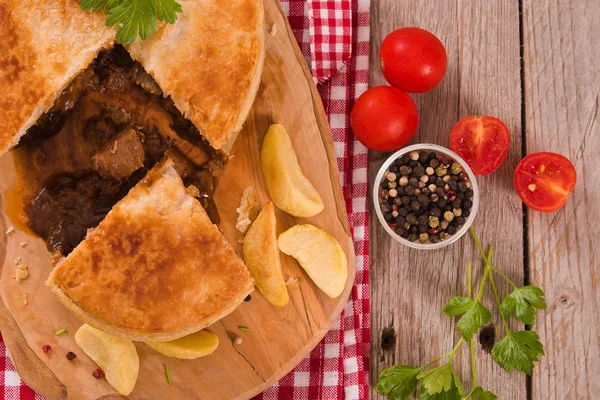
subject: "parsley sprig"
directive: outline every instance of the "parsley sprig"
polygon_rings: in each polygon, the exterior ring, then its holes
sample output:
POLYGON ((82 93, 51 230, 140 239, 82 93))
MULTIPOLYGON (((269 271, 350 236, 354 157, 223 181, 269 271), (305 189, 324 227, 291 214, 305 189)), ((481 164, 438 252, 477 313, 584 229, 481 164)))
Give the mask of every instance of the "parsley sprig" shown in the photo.
POLYGON ((492 265, 492 245, 486 254, 473 228, 470 228, 470 233, 484 261, 484 272, 476 296, 472 292, 472 264, 468 263, 467 270, 468 296, 453 296, 442 309, 442 313, 452 317, 461 316, 455 326, 462 336, 452 350, 419 367, 404 365, 395 365, 384 370, 380 375, 376 388, 378 392, 392 400, 408 400, 418 387, 419 400, 496 400, 498 396, 477 386, 477 374, 475 360, 475 348, 473 336, 492 319, 491 313, 481 302, 486 284, 489 280, 506 333, 505 337, 495 344, 491 352, 493 360, 508 372, 514 369, 530 374, 539 355, 544 355, 544 350, 537 334, 530 330, 511 331, 506 320, 511 316, 528 325, 532 325, 535 320, 536 309, 546 309, 543 290, 532 285, 519 287, 503 273, 492 265), (463 385, 454 368, 453 361, 455 354, 465 342, 469 343, 471 363, 471 391, 465 394, 463 385), (500 302, 494 278, 494 273, 500 276, 512 285, 513 291, 500 302), (444 364, 432 368, 428 367, 442 360, 446 360, 444 364))
POLYGON ((134 43, 138 36, 143 40, 149 38, 157 29, 157 20, 172 24, 176 23, 177 17, 177 13, 182 13, 182 6, 175 0, 80 0, 80 5, 82 9, 94 12, 104 8, 104 12, 107 16, 106 23, 107 26, 113 26, 118 25, 116 36, 117 40, 124 45, 134 43))

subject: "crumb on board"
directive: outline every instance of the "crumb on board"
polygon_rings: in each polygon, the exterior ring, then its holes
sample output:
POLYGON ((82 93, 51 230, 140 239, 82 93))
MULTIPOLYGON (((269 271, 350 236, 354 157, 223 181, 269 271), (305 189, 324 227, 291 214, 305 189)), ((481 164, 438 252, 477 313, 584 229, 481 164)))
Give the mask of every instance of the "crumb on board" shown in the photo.
POLYGON ((15 267, 15 272, 14 279, 18 281, 19 282, 25 279, 29 276, 27 265, 20 263, 15 267))
POLYGON ((269 34, 270 32, 271 36, 275 36, 277 31, 277 28, 276 23, 272 23, 272 24, 269 29, 269 34))
POLYGON ((238 214, 236 229, 244 235, 254 220, 258 215, 259 211, 259 207, 253 187, 249 187, 244 189, 241 200, 240 205, 236 210, 238 214))
POLYGON ((200 196, 200 192, 198 188, 197 187, 193 185, 189 185, 188 187, 187 185, 186 191, 188 194, 194 197, 198 197, 200 196))
POLYGON ((8 235, 9 234, 13 232, 15 231, 13 230, 15 230, 13 226, 10 226, 5 233, 8 235))
POLYGON ((23 305, 27 305, 28 303, 28 294, 24 293, 22 294, 21 295, 23 303, 23 305))
POLYGON ((299 282, 298 278, 294 277, 290 277, 286 282, 286 286, 294 288, 299 286, 299 282))
POLYGON ((29 243, 26 241, 22 241, 19 243, 20 247, 24 247, 29 243))

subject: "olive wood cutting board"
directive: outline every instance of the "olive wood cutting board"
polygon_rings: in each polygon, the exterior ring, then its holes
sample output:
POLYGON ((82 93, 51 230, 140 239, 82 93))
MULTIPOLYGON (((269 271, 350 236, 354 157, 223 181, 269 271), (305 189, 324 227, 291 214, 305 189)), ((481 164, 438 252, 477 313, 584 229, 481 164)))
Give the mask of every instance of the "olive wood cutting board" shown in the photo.
MULTIPOLYGON (((283 124, 289 133, 303 171, 320 193, 326 209, 314 218, 295 218, 277 210, 278 233, 298 223, 311 223, 331 233, 340 243, 348 258, 349 275, 343 295, 331 300, 314 285, 293 258, 280 253, 285 279, 297 277, 297 284, 289 286, 290 302, 286 307, 273 307, 255 290, 251 302, 243 302, 232 314, 208 328, 219 336, 220 344, 214 354, 195 360, 180 360, 163 356, 141 343, 136 343, 140 359, 140 375, 130 399, 245 399, 258 394, 290 371, 317 345, 338 317, 348 298, 355 275, 355 260, 351 236, 341 189, 331 134, 320 98, 278 0, 265 0, 266 54, 265 67, 257 99, 232 151, 233 156, 220 178, 215 198, 221 217, 220 227, 229 241, 241 252, 240 235, 235 228, 238 207, 244 187, 253 186, 262 206, 268 199, 259 160, 262 139, 271 123, 283 124), (167 384, 163 364, 168 364, 172 374, 172 385, 167 384), (233 346, 232 335, 242 336, 243 344, 233 346), (239 325, 250 327, 250 332, 240 332, 239 325)), ((26 383, 40 393, 53 399, 121 399, 104 379, 95 380, 90 372, 97 367, 74 343, 74 334, 81 324, 45 286, 44 282, 52 268, 51 258, 43 240, 25 232, 7 214, 7 194, 18 189, 18 177, 12 152, 0 158, 0 189, 2 200, 0 224, 0 259, 3 265, 0 278, 0 328, 18 372, 26 383), (15 271, 13 260, 18 257, 28 266, 30 276, 20 283, 11 277, 15 271), (54 348, 50 355, 44 354, 41 347, 48 343, 54 348), (79 355, 74 361, 68 361, 65 356, 68 350, 79 355), (56 337, 55 331, 66 327, 69 333, 56 337), (15 232, 5 234, 9 226, 15 226, 15 232), (22 294, 27 294, 28 304, 24 305, 22 294)))

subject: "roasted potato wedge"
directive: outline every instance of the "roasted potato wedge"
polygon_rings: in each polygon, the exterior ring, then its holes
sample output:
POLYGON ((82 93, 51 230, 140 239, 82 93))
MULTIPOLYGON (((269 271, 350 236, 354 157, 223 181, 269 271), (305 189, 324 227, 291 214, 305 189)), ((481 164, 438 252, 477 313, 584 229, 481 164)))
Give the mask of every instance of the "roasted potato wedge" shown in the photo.
POLYGON ((325 231, 309 224, 293 226, 278 237, 278 247, 282 252, 295 258, 313 281, 325 294, 332 298, 338 297, 344 290, 348 274, 347 257, 337 240, 325 231))
POLYGON ((145 341, 146 344, 155 350, 167 356, 182 359, 196 359, 213 353, 217 348, 219 344, 218 336, 211 332, 204 330, 188 335, 172 341, 164 342, 145 341))
POLYGON ((268 192, 274 204, 280 209, 291 215, 299 217, 309 217, 319 214, 324 208, 324 204, 318 192, 307 178, 303 175, 289 137, 284 127, 278 124, 272 124, 269 129, 264 139, 261 154, 261 165, 268 192))
POLYGON ((86 324, 83 324, 78 330, 75 335, 76 344, 82 349, 84 353, 92 359, 103 371, 107 381, 120 395, 127 396, 132 392, 135 386, 139 372, 139 358, 135 346, 131 340, 125 340, 108 334, 86 324))
POLYGON ((275 210, 272 202, 268 202, 263 208, 254 222, 250 227, 244 239, 243 245, 244 261, 256 283, 257 288, 270 303, 277 306, 285 306, 289 301, 289 296, 283 275, 277 243, 275 210))

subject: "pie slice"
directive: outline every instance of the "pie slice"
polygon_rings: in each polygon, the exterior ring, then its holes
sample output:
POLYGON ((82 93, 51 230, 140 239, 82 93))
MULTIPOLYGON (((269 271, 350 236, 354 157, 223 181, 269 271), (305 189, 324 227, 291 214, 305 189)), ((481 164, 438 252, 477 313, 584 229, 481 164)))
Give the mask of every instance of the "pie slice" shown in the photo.
MULTIPOLYGON (((152 37, 145 41, 139 40, 127 49, 156 80, 165 97, 169 96, 181 113, 193 123, 200 133, 215 149, 228 152, 247 117, 260 83, 264 57, 264 12, 262 0, 204 0, 200 1, 181 1, 183 9, 175 24, 161 24, 152 37)), ((115 29, 104 26, 106 17, 101 11, 94 13, 81 10, 78 0, 3 0, 0 4, 0 108, 4 112, 0 122, 0 155, 16 145, 33 125, 42 125, 58 120, 56 115, 68 110, 86 88, 70 84, 91 63, 101 50, 115 46, 115 29)))
POLYGON ((106 217, 52 272, 46 283, 67 307, 84 322, 105 332, 128 339, 140 341, 170 341, 200 330, 232 312, 253 289, 254 283, 243 262, 209 218, 200 203, 188 193, 170 161, 155 167, 120 201, 116 204, 106 217))

